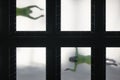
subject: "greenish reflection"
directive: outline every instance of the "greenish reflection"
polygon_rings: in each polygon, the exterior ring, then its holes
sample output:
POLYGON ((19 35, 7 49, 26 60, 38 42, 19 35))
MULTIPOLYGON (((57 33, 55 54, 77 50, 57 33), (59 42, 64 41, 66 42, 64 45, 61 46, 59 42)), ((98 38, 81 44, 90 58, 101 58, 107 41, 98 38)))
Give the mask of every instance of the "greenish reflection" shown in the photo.
POLYGON ((32 8, 36 8, 40 10, 40 11, 43 10, 43 9, 35 5, 30 5, 32 6, 29 6, 21 8, 16 8, 16 16, 22 16, 27 17, 31 19, 35 20, 41 17, 44 17, 44 15, 40 15, 36 17, 33 17, 29 15, 34 12, 30 9, 32 8))

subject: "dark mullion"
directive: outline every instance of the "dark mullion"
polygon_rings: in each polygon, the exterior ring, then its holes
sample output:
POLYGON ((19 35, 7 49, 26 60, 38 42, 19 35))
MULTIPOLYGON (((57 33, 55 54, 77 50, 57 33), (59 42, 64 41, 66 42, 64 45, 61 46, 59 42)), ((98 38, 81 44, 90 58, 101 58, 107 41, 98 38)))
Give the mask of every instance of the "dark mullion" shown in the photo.
POLYGON ((95 62, 96 60, 95 55, 96 51, 95 53, 95 47, 92 47, 91 50, 91 80, 96 80, 96 69, 95 62))
MULTIPOLYGON (((47 46, 47 39, 48 41, 50 40, 45 37, 16 37, 18 38, 13 38, 11 41, 11 45, 14 45, 22 47, 28 46, 30 47, 34 46, 33 47, 45 46, 43 47, 47 46), (14 41, 16 42, 13 42, 14 41)), ((52 46, 52 45, 51 44, 51 46, 52 46)))
POLYGON ((55 77, 56 75, 55 79, 57 80, 61 80, 61 50, 59 46, 59 44, 56 48, 55 55, 56 53, 56 57, 55 64, 56 64, 55 68, 56 72, 55 77))
POLYGON ((55 22, 55 15, 56 17, 55 12, 56 7, 55 9, 55 7, 56 3, 55 5, 56 1, 57 0, 46 0, 46 13, 47 11, 46 17, 46 21, 47 25, 46 23, 47 29, 47 34, 48 34, 46 38, 47 46, 47 55, 46 53, 47 57, 47 62, 46 66, 47 64, 46 69, 46 80, 55 80, 55 73, 56 75, 55 70, 55 65, 56 67, 55 62, 56 59, 55 54, 55 48, 56 46, 55 45, 56 43, 54 39, 56 38, 55 22))
POLYGON ((105 28, 105 0, 101 0, 99 1, 93 0, 95 4, 95 32, 97 37, 96 38, 98 39, 104 36, 105 28))
POLYGON ((95 45, 97 46, 92 47, 91 53, 92 51, 91 56, 92 54, 91 60, 92 58, 92 65, 91 63, 92 70, 91 68, 92 76, 91 74, 92 78, 91 76, 92 79, 90 80, 95 80, 99 78, 101 80, 105 80, 105 65, 100 65, 103 64, 107 64, 105 62, 105 58, 106 58, 105 54, 106 50, 105 52, 105 45, 104 47, 102 46, 98 48, 99 47, 96 47, 100 45, 95 45), (104 57, 101 57, 102 52, 104 55, 104 57), (100 55, 100 53, 101 53, 101 54, 100 55), (97 54, 97 55, 96 56, 96 54, 97 54), (102 75, 102 73, 103 73, 103 74, 102 75))
POLYGON ((95 45, 97 46, 93 47, 92 52, 92 80, 95 80, 99 78, 101 80, 105 80, 105 67, 106 63, 104 62, 106 61, 105 58, 106 58, 105 55, 105 47, 99 45, 95 45), (98 47, 99 46, 101 47, 98 47), (103 54, 104 54, 104 55, 103 56, 103 54))
POLYGON ((17 31, 15 35, 18 36, 32 36, 30 37, 35 36, 41 37, 42 36, 47 36, 47 35, 46 31, 17 31))
POLYGON ((56 0, 56 33, 59 33, 61 29, 61 0, 56 0))
POLYGON ((55 66, 55 46, 53 46, 49 45, 48 47, 47 45, 47 50, 46 51, 47 55, 46 62, 46 80, 55 80, 55 75, 56 75, 55 71, 56 73, 55 66))
MULTIPOLYGON (((95 34, 94 33, 88 32, 87 31, 83 31, 83 32, 81 31, 81 32, 73 32, 71 31, 71 32, 62 32, 62 33, 56 31, 55 34, 53 34, 55 36, 55 38, 61 37, 62 35, 63 37, 71 37, 72 38, 72 37, 78 37, 78 38, 81 38, 81 37, 84 38, 84 37, 93 37, 95 34)), ((48 36, 51 36, 52 37, 52 35, 49 34, 48 32, 38 32, 38 31, 32 31, 32 32, 31 31, 25 32, 24 31, 21 31, 19 32, 17 30, 16 37, 31 37, 32 38, 32 37, 39 37, 40 38, 41 37, 42 38, 42 37, 48 37, 48 36)), ((57 28, 56 28, 57 29, 57 28)), ((52 34, 52 33, 51 34, 52 34)))
POLYGON ((95 46, 96 41, 95 43, 93 39, 94 38, 87 36, 89 37, 79 37, 81 38, 77 37, 71 37, 67 36, 69 37, 63 36, 61 36, 56 38, 51 37, 51 40, 50 38, 42 37, 23 37, 11 38, 10 42, 12 43, 10 43, 11 45, 22 46, 20 47, 25 46, 37 46, 35 47, 40 46, 46 46, 51 43, 52 44, 48 46, 51 46, 55 45, 56 47, 56 45, 63 46, 70 46, 75 45, 90 46, 95 46))
POLYGON ((95 42, 90 38, 70 38, 66 37, 68 38, 62 38, 58 39, 57 44, 59 44, 59 46, 66 46, 64 47, 68 46, 72 46, 70 47, 75 46, 84 46, 82 47, 91 46, 95 46, 95 42))
POLYGON ((47 25, 46 23, 47 29, 47 33, 50 34, 54 34, 55 32, 55 0, 46 0, 46 21, 47 25))
POLYGON ((94 32, 95 30, 95 1, 93 0, 91 0, 91 31, 94 32))
POLYGON ((105 0, 95 1, 97 0, 93 1, 95 2, 95 30, 97 34, 102 35, 103 35, 103 34, 105 31, 105 0))
POLYGON ((8 68, 9 64, 8 60, 9 62, 8 58, 9 54, 8 56, 9 52, 8 45, 9 47, 8 42, 9 44, 8 39, 8 33, 9 19, 9 14, 8 16, 9 12, 8 13, 9 9, 9 5, 8 7, 9 3, 9 0, 0 0, 0 38, 1 36, 0 43, 0 79, 3 80, 9 80, 9 76, 8 73, 9 69, 8 68))
MULTIPOLYGON (((0 0, 0 37, 2 38, 0 39, 0 47, 2 47, 3 50, 3 52, 1 53, 2 55, 8 55, 6 54, 6 51, 4 51, 5 49, 6 48, 7 51, 7 49, 9 45, 8 44, 9 44, 9 40, 8 40, 9 38, 8 38, 9 36, 8 35, 9 35, 9 0, 0 0), (4 48, 3 48, 4 47, 4 48)), ((4 62, 5 59, 5 56, 3 56, 4 58, 1 59, 1 61, 3 61, 4 62)), ((7 77, 7 74, 5 75, 7 77)), ((5 65, 4 67, 6 67, 5 65)), ((5 68, 4 69, 6 71, 5 68)), ((5 63, 4 63, 5 64, 5 63)), ((3 66, 2 66, 3 67, 3 66)), ((0 72, 1 73, 1 72, 0 72)))
POLYGON ((95 59, 94 63, 95 67, 94 65, 95 71, 94 75, 95 73, 95 75, 93 79, 93 80, 97 80, 99 76, 99 79, 101 80, 105 80, 105 46, 104 41, 105 43, 104 39, 105 41, 104 37, 105 27, 105 0, 94 0, 95 2, 95 40, 96 44, 95 49, 94 53, 95 51, 94 58, 95 58, 94 61, 95 59))
POLYGON ((15 45, 16 47, 15 42, 17 40, 13 39, 13 36, 15 36, 16 28, 16 0, 9 0, 9 19, 8 17, 9 21, 9 27, 8 25, 9 29, 7 30, 9 30, 8 34, 9 32, 9 50, 8 55, 9 59, 8 57, 9 61, 8 59, 9 63, 8 61, 8 67, 9 71, 8 69, 9 73, 8 72, 9 79, 7 80, 17 80, 17 78, 16 74, 17 76, 16 71, 17 73, 16 68, 16 64, 17 66, 16 61, 16 50, 15 45), (15 47, 10 47, 13 46, 15 47))
POLYGON ((105 46, 118 47, 120 47, 120 38, 116 38, 110 37, 111 38, 106 38, 105 42, 105 46))
POLYGON ((8 32, 9 20, 9 0, 4 1, 6 0, 1 0, 0 3, 0 35, 3 36, 3 35, 7 37, 8 36, 8 32))
POLYGON ((95 35, 89 31, 63 31, 57 34, 59 35, 62 36, 60 35, 65 36, 70 36, 68 35, 73 36, 79 36, 77 37, 85 36, 89 36, 93 35, 91 36, 95 35))
POLYGON ((110 31, 105 33, 106 38, 120 38, 120 32, 118 31, 110 31))
POLYGON ((15 34, 16 30, 16 0, 10 0, 9 3, 9 35, 13 35, 12 36, 15 34))
POLYGON ((16 69, 17 71, 17 67, 15 66, 17 66, 16 59, 16 48, 14 47, 10 47, 9 50, 9 65, 8 63, 9 67, 9 79, 13 80, 17 80, 17 74, 15 73, 17 73, 16 69))
POLYGON ((9 54, 8 56, 9 51, 8 47, 5 46, 3 47, 4 46, 0 47, 0 79, 3 80, 9 80, 9 74, 8 76, 9 70, 9 57, 8 59, 9 54))

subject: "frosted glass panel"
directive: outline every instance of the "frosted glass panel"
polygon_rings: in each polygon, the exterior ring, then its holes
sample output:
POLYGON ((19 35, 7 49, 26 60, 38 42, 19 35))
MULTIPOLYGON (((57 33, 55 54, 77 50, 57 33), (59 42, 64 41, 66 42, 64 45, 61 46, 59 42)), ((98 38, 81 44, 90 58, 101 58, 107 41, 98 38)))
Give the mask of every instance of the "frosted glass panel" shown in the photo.
POLYGON ((90 31, 91 29, 91 0, 61 0, 61 31, 90 31))
POLYGON ((120 31, 120 0, 106 0, 106 31, 120 31))
POLYGON ((62 47, 61 50, 61 80, 91 80, 91 48, 87 47, 81 47, 77 48, 73 47, 62 47), (77 62, 77 66, 76 64, 77 62))
POLYGON ((25 47, 27 48, 22 48, 18 47, 16 51, 17 51, 16 56, 17 64, 16 62, 17 66, 17 80, 46 80, 46 49, 44 48, 31 48, 25 47))
POLYGON ((106 50, 106 58, 110 59, 110 60, 106 62, 110 64, 108 65, 106 65, 106 80, 120 80, 120 47, 107 47, 106 50))
POLYGON ((45 31, 46 29, 46 0, 17 0, 16 3, 16 31, 45 31))

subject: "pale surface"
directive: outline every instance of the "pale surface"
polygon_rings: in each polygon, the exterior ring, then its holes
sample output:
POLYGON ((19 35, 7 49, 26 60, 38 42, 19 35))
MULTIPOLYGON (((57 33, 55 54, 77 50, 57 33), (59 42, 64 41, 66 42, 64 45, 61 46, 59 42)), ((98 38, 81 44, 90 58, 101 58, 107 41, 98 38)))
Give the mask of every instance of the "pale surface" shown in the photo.
POLYGON ((120 47, 107 47, 106 50, 106 57, 109 58, 113 59, 117 62, 118 66, 117 67, 115 66, 106 66, 106 80, 120 80, 120 47))
POLYGON ((120 0, 106 0, 106 31, 120 31, 120 0))
POLYGON ((90 31, 91 29, 91 0, 61 0, 61 31, 90 31))
POLYGON ((42 17, 36 20, 33 20, 26 17, 18 16, 16 18, 16 31, 45 31, 46 29, 46 0, 26 0, 28 1, 24 0, 17 0, 16 3, 17 1, 16 5, 17 4, 16 6, 20 8, 32 5, 36 5, 45 10, 41 11, 39 11, 39 10, 34 8, 32 9, 34 13, 33 13, 30 15, 35 17, 38 16, 42 14, 44 14, 44 17, 42 17))
POLYGON ((28 49, 28 47, 22 48, 18 47, 16 51, 18 52, 16 54, 17 58, 16 56, 17 62, 17 80, 46 80, 46 49, 44 48, 33 48, 29 47, 28 49))

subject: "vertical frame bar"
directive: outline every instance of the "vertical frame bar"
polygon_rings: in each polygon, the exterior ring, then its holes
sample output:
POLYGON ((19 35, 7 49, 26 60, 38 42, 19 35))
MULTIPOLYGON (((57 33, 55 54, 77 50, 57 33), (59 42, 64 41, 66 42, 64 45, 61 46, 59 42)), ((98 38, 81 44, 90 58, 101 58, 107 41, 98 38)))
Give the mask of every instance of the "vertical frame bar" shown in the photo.
POLYGON ((46 63, 47 61, 46 70, 46 80, 55 80, 55 73, 56 75, 55 70, 55 54, 54 47, 48 46, 47 49, 47 56, 46 60, 47 58, 46 63))
POLYGON ((13 1, 9 1, 9 19, 10 17, 9 22, 9 33, 10 35, 14 35, 16 31, 16 0, 11 0, 13 1))
POLYGON ((106 62, 105 55, 105 43, 104 45, 105 40, 104 36, 105 28, 105 0, 102 0, 98 1, 94 0, 95 2, 95 40, 96 44, 94 54, 95 60, 94 58, 95 62, 94 60, 95 65, 94 68, 95 68, 95 72, 94 79, 92 80, 97 80, 99 76, 99 79, 101 80, 105 80, 105 60, 106 62))
POLYGON ((8 58, 9 54, 8 56, 9 52, 9 48, 5 46, 0 46, 0 65, 1 63, 0 68, 0 78, 3 80, 9 80, 9 73, 8 75, 9 71, 9 56, 8 58))
POLYGON ((9 54, 8 56, 9 52, 9 47, 8 49, 9 43, 9 42, 8 38, 9 40, 8 36, 9 32, 8 34, 9 30, 9 1, 11 0, 1 0, 0 3, 0 34, 1 38, 0 43, 0 65, 1 63, 0 68, 0 79, 5 80, 9 80, 9 74, 8 76, 9 70, 8 68, 9 64, 9 60, 8 58, 9 54))
POLYGON ((56 32, 59 33, 61 29, 61 0, 56 0, 56 30, 57 28, 56 32))
POLYGON ((46 15, 47 18, 46 21, 47 19, 46 23, 47 21, 46 27, 47 25, 47 29, 46 29, 49 35, 50 34, 51 34, 55 32, 55 0, 49 1, 50 0, 46 0, 46 8, 47 12, 46 10, 47 14, 46 15))
POLYGON ((16 48, 15 47, 11 47, 9 50, 9 76, 10 80, 17 80, 16 77, 16 48))
POLYGON ((55 77, 56 75, 56 80, 61 80, 61 52, 60 47, 57 46, 56 49, 55 54, 56 52, 56 61, 55 59, 56 63, 55 61, 56 67, 55 65, 56 69, 56 73, 55 77))
POLYGON ((91 31, 94 32, 95 30, 95 1, 93 0, 91 0, 91 31))

